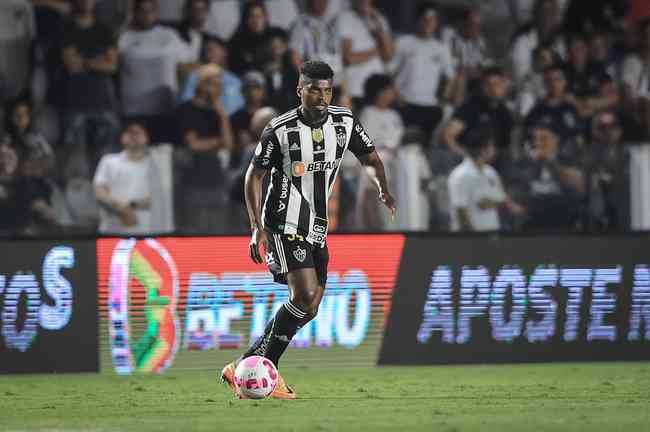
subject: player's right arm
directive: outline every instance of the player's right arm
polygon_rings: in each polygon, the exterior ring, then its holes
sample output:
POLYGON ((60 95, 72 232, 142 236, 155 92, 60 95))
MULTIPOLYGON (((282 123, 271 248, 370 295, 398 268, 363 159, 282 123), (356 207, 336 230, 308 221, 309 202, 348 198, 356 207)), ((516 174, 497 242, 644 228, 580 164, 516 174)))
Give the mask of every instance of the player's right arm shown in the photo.
POLYGON ((262 204, 262 185, 264 177, 271 168, 276 167, 280 168, 282 159, 280 149, 280 144, 272 128, 267 127, 263 132, 257 147, 256 146, 255 154, 246 172, 244 188, 246 205, 252 232, 252 237, 249 246, 249 254, 254 263, 262 264, 263 262, 259 247, 262 244, 267 251, 267 235, 263 225, 261 206, 262 204))
POLYGON ((266 250, 267 235, 263 227, 261 214, 262 190, 262 185, 263 179, 268 170, 256 167, 252 162, 248 168, 245 178, 245 199, 252 232, 252 237, 249 246, 249 253, 251 258, 254 262, 259 264, 264 263, 260 254, 259 245, 263 244, 266 250))

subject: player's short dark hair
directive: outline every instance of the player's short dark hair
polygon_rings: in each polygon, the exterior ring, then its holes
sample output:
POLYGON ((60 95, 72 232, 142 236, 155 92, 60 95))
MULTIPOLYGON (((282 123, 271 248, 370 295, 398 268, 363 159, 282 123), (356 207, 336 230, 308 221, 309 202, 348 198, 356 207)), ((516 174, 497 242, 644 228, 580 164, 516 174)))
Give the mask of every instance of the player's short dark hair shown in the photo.
POLYGON ((438 5, 432 1, 428 0, 420 2, 416 7, 414 15, 416 20, 418 20, 430 11, 438 13, 439 9, 438 5))
POLYGON ((307 61, 301 66, 300 73, 301 75, 311 79, 320 80, 329 80, 333 79, 334 73, 331 67, 326 63, 322 61, 307 61))
POLYGON ((364 96, 368 103, 373 103, 382 91, 387 88, 393 85, 393 80, 389 75, 383 74, 373 74, 365 81, 364 86, 364 96))

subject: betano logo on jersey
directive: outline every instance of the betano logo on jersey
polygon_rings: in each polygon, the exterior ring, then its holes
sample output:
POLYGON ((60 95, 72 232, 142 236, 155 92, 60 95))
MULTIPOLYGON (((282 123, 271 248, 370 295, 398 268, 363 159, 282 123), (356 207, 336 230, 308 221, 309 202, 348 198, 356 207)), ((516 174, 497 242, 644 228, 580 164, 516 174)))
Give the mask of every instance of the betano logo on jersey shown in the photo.
POLYGON ((307 173, 319 172, 320 171, 335 170, 339 165, 342 159, 337 159, 332 161, 320 161, 305 163, 301 161, 296 161, 292 163, 292 173, 294 177, 301 177, 307 173))

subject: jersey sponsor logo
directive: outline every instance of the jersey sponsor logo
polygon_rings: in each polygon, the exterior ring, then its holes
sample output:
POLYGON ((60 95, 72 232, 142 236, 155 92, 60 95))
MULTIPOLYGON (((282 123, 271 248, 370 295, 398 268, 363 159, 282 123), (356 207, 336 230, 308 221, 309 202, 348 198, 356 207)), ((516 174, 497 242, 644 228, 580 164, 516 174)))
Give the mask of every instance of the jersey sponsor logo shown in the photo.
POLYGON ((306 249, 302 248, 299 246, 297 246, 293 253, 294 256, 297 261, 301 262, 301 263, 305 261, 306 257, 306 249))
POLYGON ((300 177, 308 173, 323 171, 332 170, 338 167, 340 163, 341 159, 337 159, 332 161, 322 161, 310 162, 306 164, 300 161, 293 162, 292 167, 292 172, 295 177, 300 177))
POLYGON ((311 231, 307 237, 308 241, 322 245, 326 244, 325 243, 325 234, 321 234, 311 231))
POLYGON ((357 124, 355 127, 355 130, 359 135, 364 144, 368 147, 372 147, 372 141, 365 131, 361 125, 357 124))
POLYGON ((345 131, 339 131, 336 136, 337 138, 337 145, 342 148, 344 147, 346 142, 347 138, 345 131))
MULTIPOLYGON (((284 200, 288 197, 289 189, 289 180, 287 176, 283 174, 280 193, 280 200, 284 200)), ((286 208, 286 204, 282 201, 280 201, 277 212, 281 212, 285 210, 286 208)))
POLYGON ((266 144, 266 149, 264 153, 263 160, 270 160, 274 147, 274 145, 272 141, 268 141, 266 144))
POLYGON ((292 163, 292 172, 293 176, 298 177, 302 177, 305 173, 305 166, 304 162, 298 161, 296 161, 292 163))

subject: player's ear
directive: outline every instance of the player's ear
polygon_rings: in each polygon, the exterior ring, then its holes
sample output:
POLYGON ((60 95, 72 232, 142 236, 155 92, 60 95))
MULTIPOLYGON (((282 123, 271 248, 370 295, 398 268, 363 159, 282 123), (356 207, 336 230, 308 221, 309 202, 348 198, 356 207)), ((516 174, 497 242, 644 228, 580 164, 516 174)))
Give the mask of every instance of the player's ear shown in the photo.
POLYGON ((297 86, 296 89, 296 93, 299 99, 300 101, 301 99, 301 89, 303 89, 299 86, 297 86))

